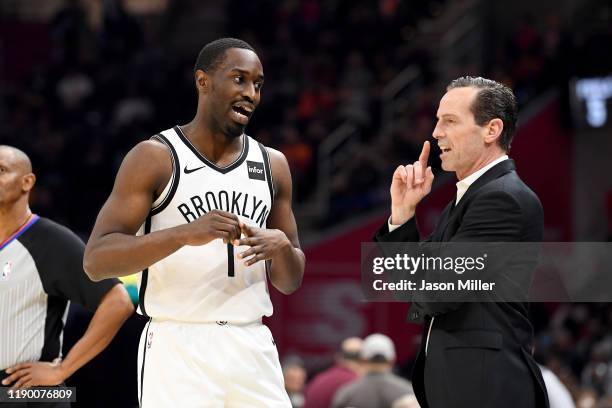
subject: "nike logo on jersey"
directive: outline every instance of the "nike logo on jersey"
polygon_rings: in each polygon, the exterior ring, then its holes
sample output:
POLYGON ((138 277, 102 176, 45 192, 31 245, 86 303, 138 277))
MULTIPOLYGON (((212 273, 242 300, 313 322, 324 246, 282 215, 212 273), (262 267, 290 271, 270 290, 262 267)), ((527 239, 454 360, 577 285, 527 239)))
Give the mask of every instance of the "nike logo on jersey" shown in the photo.
POLYGON ((191 169, 188 169, 186 165, 183 172, 186 174, 192 173, 205 167, 207 166, 203 166, 191 169))

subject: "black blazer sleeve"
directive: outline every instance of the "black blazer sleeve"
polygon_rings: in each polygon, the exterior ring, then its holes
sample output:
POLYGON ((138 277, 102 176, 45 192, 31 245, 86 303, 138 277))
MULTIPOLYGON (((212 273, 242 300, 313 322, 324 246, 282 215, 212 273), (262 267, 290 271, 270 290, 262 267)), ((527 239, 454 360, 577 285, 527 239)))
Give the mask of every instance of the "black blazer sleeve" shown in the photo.
POLYGON ((388 226, 388 222, 385 222, 376 233, 374 237, 374 241, 383 243, 386 242, 416 242, 420 241, 419 234, 416 222, 415 217, 412 218, 391 232, 389 232, 388 226))

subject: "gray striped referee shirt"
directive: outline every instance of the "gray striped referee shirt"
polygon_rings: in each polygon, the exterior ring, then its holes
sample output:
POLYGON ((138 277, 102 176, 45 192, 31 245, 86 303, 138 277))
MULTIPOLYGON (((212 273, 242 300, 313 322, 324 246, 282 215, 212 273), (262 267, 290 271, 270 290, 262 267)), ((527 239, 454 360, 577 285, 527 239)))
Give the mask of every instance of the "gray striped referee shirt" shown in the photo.
POLYGON ((106 280, 95 283, 89 280, 83 270, 82 264, 84 245, 80 239, 68 229, 48 219, 33 216, 31 220, 15 234, 0 245, 0 371, 19 363, 30 361, 51 361, 61 356, 62 338, 69 302, 74 301, 92 311, 96 309, 103 296, 119 281, 115 279, 106 280))

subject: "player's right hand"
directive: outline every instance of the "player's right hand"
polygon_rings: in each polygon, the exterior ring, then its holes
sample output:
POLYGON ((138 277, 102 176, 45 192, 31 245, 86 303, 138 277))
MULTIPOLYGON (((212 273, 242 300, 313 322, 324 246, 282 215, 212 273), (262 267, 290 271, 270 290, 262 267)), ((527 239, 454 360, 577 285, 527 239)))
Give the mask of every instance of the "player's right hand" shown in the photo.
POLYGON ((430 192, 434 177, 431 167, 427 167, 427 163, 430 150, 430 145, 429 141, 425 141, 418 161, 405 166, 401 165, 394 172, 390 189, 391 199, 391 224, 396 225, 400 225, 404 223, 414 216, 415 210, 418 203, 430 192))
POLYGON ((232 242, 235 239, 240 239, 241 233, 239 218, 234 214, 219 210, 212 210, 194 221, 180 226, 181 242, 185 245, 197 246, 205 244, 215 239, 222 239, 224 243, 232 242))

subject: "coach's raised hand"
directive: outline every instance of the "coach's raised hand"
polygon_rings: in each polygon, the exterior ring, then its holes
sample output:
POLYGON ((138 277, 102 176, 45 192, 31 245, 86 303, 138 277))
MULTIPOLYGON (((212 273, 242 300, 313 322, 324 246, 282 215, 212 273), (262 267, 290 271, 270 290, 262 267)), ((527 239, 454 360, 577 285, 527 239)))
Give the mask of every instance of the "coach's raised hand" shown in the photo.
POLYGON ((391 224, 396 225, 403 224, 414 216, 417 204, 430 192, 434 177, 432 170, 427 165, 430 149, 430 143, 425 141, 418 161, 405 166, 401 165, 394 171, 392 182, 390 189, 391 199, 391 224))
POLYGON ((237 239, 233 241, 235 246, 247 245, 251 247, 247 250, 237 255, 240 259, 246 259, 245 265, 249 266, 259 261, 266 260, 270 260, 283 253, 293 251, 293 246, 284 232, 277 229, 264 229, 245 225, 241 222, 241 229, 245 236, 243 239, 237 239))
POLYGON ((219 210, 212 210, 194 221, 184 225, 177 227, 181 233, 181 244, 186 245, 197 246, 206 244, 215 239, 221 239, 226 243, 231 242, 235 239, 241 237, 241 232, 239 218, 234 214, 219 210))

